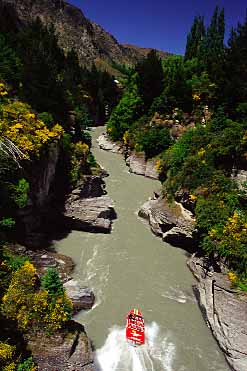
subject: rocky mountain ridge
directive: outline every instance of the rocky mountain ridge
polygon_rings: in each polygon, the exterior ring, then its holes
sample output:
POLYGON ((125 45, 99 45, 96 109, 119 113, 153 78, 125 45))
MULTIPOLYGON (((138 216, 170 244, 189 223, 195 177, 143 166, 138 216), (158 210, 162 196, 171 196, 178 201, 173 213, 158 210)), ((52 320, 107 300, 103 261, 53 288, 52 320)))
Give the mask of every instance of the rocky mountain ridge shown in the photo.
MULTIPOLYGON (((87 19, 80 9, 62 0, 0 0, 0 12, 6 19, 6 14, 10 17, 15 11, 18 21, 18 26, 25 24, 39 17, 45 25, 53 24, 58 37, 59 44, 66 53, 73 48, 77 53, 81 64, 87 66, 93 63, 100 64, 101 60, 110 66, 113 63, 133 65, 147 54, 150 49, 146 48, 141 48, 130 45, 121 45, 111 34, 106 31, 99 25, 87 19)), ((158 51, 159 55, 163 58, 167 57, 169 53, 158 51)))

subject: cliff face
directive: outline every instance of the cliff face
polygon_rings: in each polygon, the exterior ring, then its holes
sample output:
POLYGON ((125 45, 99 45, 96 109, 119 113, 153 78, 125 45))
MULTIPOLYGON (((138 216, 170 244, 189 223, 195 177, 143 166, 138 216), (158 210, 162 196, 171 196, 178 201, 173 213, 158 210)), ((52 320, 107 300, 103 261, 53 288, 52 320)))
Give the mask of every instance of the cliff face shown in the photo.
MULTIPOLYGON (((129 45, 120 45, 115 38, 100 26, 86 18, 80 9, 62 0, 0 0, 0 6, 11 7, 16 11, 20 24, 24 24, 39 17, 45 25, 53 24, 58 36, 60 46, 66 51, 73 49, 77 52, 80 61, 82 65, 89 65, 95 62, 99 64, 100 61, 104 61, 107 64, 114 62, 121 64, 127 63, 132 65, 145 56, 150 49, 140 48, 129 45)), ((166 57, 169 53, 159 52, 161 58, 166 57)))
POLYGON ((197 280, 197 284, 195 288, 199 304, 205 319, 213 334, 217 340, 233 370, 238 371, 246 371, 247 367, 247 299, 246 295, 236 293, 230 286, 229 280, 223 274, 215 272, 205 259, 192 256, 188 262, 189 267, 193 273, 197 280))
POLYGON ((49 223, 47 217, 54 218, 54 216, 59 211, 52 209, 51 200, 54 195, 54 190, 51 189, 55 179, 60 151, 58 143, 50 146, 50 147, 45 157, 41 158, 37 163, 28 170, 28 178, 30 185, 30 189, 28 205, 25 208, 19 209, 18 215, 21 222, 20 231, 20 235, 23 236, 25 244, 31 247, 40 247, 47 242, 47 238, 46 233, 44 233, 43 227, 49 223))

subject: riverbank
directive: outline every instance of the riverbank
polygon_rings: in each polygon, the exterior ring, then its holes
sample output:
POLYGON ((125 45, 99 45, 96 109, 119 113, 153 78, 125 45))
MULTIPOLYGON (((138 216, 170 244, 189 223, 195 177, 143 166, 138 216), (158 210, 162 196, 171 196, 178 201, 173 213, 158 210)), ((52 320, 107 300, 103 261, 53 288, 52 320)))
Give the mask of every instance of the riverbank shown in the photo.
MULTIPOLYGON (((49 335, 49 336, 41 331, 35 333, 27 332, 24 336, 26 346, 31 353, 34 361, 37 365, 39 370, 46 371, 52 371, 56 370, 61 371, 67 370, 82 371, 95 371, 92 346, 89 338, 85 330, 84 326, 75 321, 71 320, 65 324, 62 328, 49 335)), ((72 279, 72 274, 75 264, 70 257, 48 250, 43 249, 35 250, 18 245, 11 245, 8 250, 15 255, 27 257, 31 263, 35 266, 39 278, 46 272, 48 268, 55 268, 59 274, 68 295, 72 301, 74 314, 82 310, 87 310, 93 307, 95 299, 94 294, 90 288, 86 287, 81 287, 79 283, 72 279)))
MULTIPOLYGON (((194 285, 197 293, 197 299, 204 318, 223 351, 226 358, 234 371, 246 371, 247 366, 246 349, 246 335, 247 331, 243 329, 247 311, 247 307, 245 301, 232 292, 231 300, 226 300, 228 291, 222 288, 214 290, 214 274, 216 275, 218 284, 215 287, 220 287, 219 280, 223 281, 229 285, 229 281, 224 274, 218 273, 214 273, 210 279, 207 275, 203 274, 198 275, 197 270, 191 269, 196 279, 200 278, 197 285, 194 285), (219 300, 219 292, 221 292, 221 300, 219 300)), ((191 253, 195 251, 195 221, 191 212, 183 207, 181 203, 175 203, 172 207, 162 196, 159 192, 155 192, 153 197, 148 200, 139 210, 138 215, 147 220, 153 233, 172 245, 185 249, 191 253)), ((107 136, 105 135, 98 140, 101 148, 110 151, 112 146, 111 142, 107 140, 107 136)), ((123 148, 119 145, 114 145, 113 153, 124 153, 123 148)), ((188 264, 190 268, 197 265, 192 264, 189 259, 188 264)), ((145 175, 144 171, 138 175, 145 175)))
POLYGON ((144 153, 140 153, 133 151, 128 151, 122 143, 115 143, 110 140, 105 132, 98 137, 97 142, 100 148, 104 150, 109 151, 113 153, 119 153, 124 155, 125 160, 126 164, 129 168, 130 173, 133 173, 137 175, 141 175, 149 178, 158 180, 159 176, 156 167, 156 162, 153 158, 146 161, 144 153))
POLYGON ((95 359, 101 371, 117 371, 121 369, 132 371, 140 369, 147 371, 152 369, 156 371, 173 370, 227 371, 228 367, 209 330, 203 320, 192 291, 193 277, 186 265, 187 253, 180 249, 175 249, 151 233, 147 225, 137 214, 141 206, 157 187, 157 180, 146 178, 129 173, 121 156, 100 150, 96 144, 96 140, 104 128, 97 128, 92 132, 93 140, 93 154, 98 161, 111 175, 105 179, 108 194, 113 199, 118 217, 110 234, 94 234, 86 232, 74 231, 65 238, 55 242, 55 248, 60 253, 68 255, 77 263, 73 275, 74 279, 93 288, 96 296, 96 301, 92 310, 80 312, 75 319, 84 325, 95 347, 95 359), (133 307, 138 307, 144 314, 146 326, 146 346, 133 353, 131 348, 126 344, 124 328, 126 313, 133 307))
POLYGON ((197 283, 194 287, 196 296, 204 318, 223 351, 227 360, 233 369, 237 371, 245 371, 247 367, 247 295, 243 293, 237 293, 231 286, 229 280, 226 275, 215 271, 207 258, 200 258, 193 255, 188 261, 188 266, 197 280, 197 283))
MULTIPOLYGON (((56 224, 59 228, 51 233, 57 238, 63 238, 74 230, 88 231, 91 233, 111 233, 112 220, 116 218, 113 201, 106 195, 104 177, 108 175, 103 169, 98 176, 84 175, 82 180, 66 199, 65 204, 64 213, 59 215, 56 224)), ((95 369, 91 342, 85 330, 83 325, 75 321, 68 321, 63 328, 48 336, 41 331, 35 334, 35 335, 28 331, 24 336, 28 348, 31 352, 34 361, 42 371, 54 371, 54 369, 61 371, 67 370, 82 371, 94 371, 95 369)), ((50 268, 55 268, 59 274, 61 280, 68 296, 71 300, 73 304, 73 314, 76 314, 82 310, 88 310, 93 307, 95 300, 95 296, 92 289, 84 286, 87 282, 82 284, 73 278, 72 274, 75 267, 74 260, 66 255, 57 253, 53 247, 53 243, 45 243, 46 248, 41 248, 43 241, 50 241, 53 237, 47 234, 45 238, 40 238, 40 233, 33 233, 32 240, 36 243, 32 246, 25 247, 21 245, 13 244, 9 246, 10 252, 15 255, 24 256, 35 266, 39 279, 50 268)))

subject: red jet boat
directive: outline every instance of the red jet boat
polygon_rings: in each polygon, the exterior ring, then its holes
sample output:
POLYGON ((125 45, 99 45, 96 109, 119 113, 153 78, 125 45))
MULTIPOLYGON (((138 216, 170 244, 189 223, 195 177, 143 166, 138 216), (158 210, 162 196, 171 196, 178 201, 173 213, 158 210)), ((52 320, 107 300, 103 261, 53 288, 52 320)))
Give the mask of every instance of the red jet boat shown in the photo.
POLYGON ((139 345, 143 345, 145 342, 145 333, 144 320, 142 314, 139 310, 134 308, 130 310, 126 318, 126 338, 128 342, 132 345, 136 346, 139 345))

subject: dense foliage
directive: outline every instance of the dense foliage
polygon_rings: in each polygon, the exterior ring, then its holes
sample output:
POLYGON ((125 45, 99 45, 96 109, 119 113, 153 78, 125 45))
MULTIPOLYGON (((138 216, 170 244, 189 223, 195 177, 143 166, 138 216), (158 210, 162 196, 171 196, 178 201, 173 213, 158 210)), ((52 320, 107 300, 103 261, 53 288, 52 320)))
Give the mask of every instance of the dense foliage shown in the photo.
POLYGON ((104 71, 98 71, 93 65, 91 69, 86 69, 80 66, 77 55, 74 50, 65 52, 60 48, 53 26, 45 27, 39 19, 25 26, 20 24, 13 8, 8 4, 1 4, 0 3, 0 302, 0 320, 1 324, 0 347, 0 369, 6 371, 33 371, 37 369, 25 348, 25 344, 20 345, 9 328, 11 323, 21 338, 23 332, 43 331, 46 335, 60 328, 71 318, 72 305, 55 270, 50 270, 39 280, 35 267, 26 258, 9 252, 8 245, 14 242, 20 233, 25 233, 20 221, 21 208, 25 210, 34 205, 37 197, 35 190, 39 170, 54 153, 59 153, 54 186, 58 185, 54 204, 59 202, 58 209, 62 206, 65 194, 83 178, 83 174, 91 174, 98 171, 98 166, 91 152, 91 136, 86 130, 95 122, 102 125, 117 102, 120 92, 112 76, 104 71))
POLYGON ((207 27, 202 16, 196 16, 188 36, 185 56, 170 56, 162 61, 163 72, 160 68, 160 62, 154 52, 136 67, 135 99, 141 99, 143 103, 141 110, 134 110, 131 100, 133 96, 129 95, 130 81, 125 94, 108 121, 108 131, 113 140, 122 140, 126 146, 137 151, 144 151, 147 158, 157 156, 157 165, 164 188, 164 192, 170 200, 182 192, 187 195, 190 205, 196 216, 200 247, 204 253, 214 260, 223 262, 230 271, 229 276, 233 284, 247 290, 247 251, 246 228, 247 216, 245 184, 239 185, 233 178, 239 169, 247 169, 247 94, 246 86, 247 56, 247 17, 243 24, 232 30, 227 47, 224 43, 225 35, 224 9, 216 7, 210 23, 207 27))

